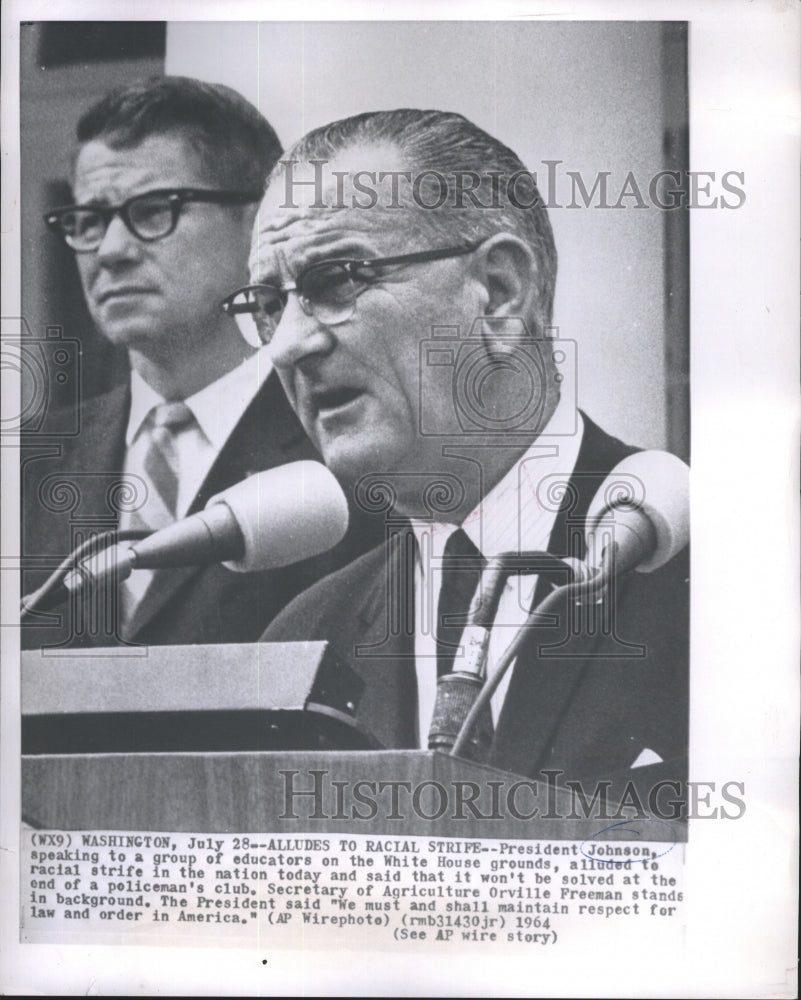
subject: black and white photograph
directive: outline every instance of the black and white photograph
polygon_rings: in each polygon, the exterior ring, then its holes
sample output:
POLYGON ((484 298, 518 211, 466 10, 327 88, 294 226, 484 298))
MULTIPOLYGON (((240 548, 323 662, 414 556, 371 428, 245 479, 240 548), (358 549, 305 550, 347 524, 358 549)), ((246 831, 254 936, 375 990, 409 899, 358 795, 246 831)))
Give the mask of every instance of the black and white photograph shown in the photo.
POLYGON ((228 21, 197 3, 130 14, 87 3, 84 15, 20 2, 3 23, 4 58, 14 51, 14 111, 4 68, 4 146, 16 159, 4 182, 3 366, 3 517, 3 834, 13 846, 1 919, 13 956, 5 992, 108 993, 406 995, 662 995, 648 970, 661 954, 684 958, 665 981, 678 996, 792 996, 797 840, 797 572, 797 499, 797 290, 798 15, 788 7, 734 3, 728 25, 712 18, 714 4, 630 4, 611 9, 466 11, 296 13, 234 5, 228 21), (32 960, 55 949, 68 957, 58 976, 32 960), (621 942, 641 957, 624 970, 613 961, 621 942))

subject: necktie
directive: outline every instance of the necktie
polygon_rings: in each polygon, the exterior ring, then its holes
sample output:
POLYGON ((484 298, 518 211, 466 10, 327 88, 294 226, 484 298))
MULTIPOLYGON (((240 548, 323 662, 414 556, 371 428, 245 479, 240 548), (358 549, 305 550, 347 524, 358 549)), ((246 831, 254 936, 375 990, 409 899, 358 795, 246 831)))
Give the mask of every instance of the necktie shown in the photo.
MULTIPOLYGON (((466 622, 470 604, 479 586, 482 571, 486 563, 479 551, 460 527, 446 541, 443 558, 441 585, 438 602, 436 625, 437 659, 438 676, 451 671, 454 667, 455 658, 466 622)), ((454 669, 459 669, 458 660, 454 669)))
MULTIPOLYGON (((459 732, 477 692, 477 688, 454 676, 443 682, 443 676, 459 671, 462 663, 460 645, 467 620, 470 603, 480 584, 481 574, 486 562, 463 530, 459 529, 448 538, 444 551, 441 586, 438 603, 436 627, 438 682, 437 696, 429 737, 429 748, 445 749, 452 745, 459 732)), ((469 744, 465 748, 464 755, 475 760, 486 760, 494 732, 490 708, 488 704, 476 721, 469 744)))
POLYGON ((178 453, 176 446, 177 437, 191 426, 195 419, 190 408, 182 401, 162 403, 153 408, 147 416, 142 432, 145 437, 146 448, 139 472, 147 487, 147 497, 141 507, 133 514, 130 527, 157 530, 171 524, 176 518, 180 471, 178 453))
MULTIPOLYGON (((143 503, 131 512, 122 512, 120 519, 120 529, 156 531, 176 521, 180 476, 180 465, 176 444, 178 436, 197 425, 192 411, 185 403, 178 401, 164 403, 154 407, 145 418, 139 437, 133 443, 126 466, 128 471, 143 480, 146 488, 146 495, 143 503)), ((131 575, 121 586, 121 610, 123 627, 128 626, 152 579, 153 571, 141 570, 131 575)))

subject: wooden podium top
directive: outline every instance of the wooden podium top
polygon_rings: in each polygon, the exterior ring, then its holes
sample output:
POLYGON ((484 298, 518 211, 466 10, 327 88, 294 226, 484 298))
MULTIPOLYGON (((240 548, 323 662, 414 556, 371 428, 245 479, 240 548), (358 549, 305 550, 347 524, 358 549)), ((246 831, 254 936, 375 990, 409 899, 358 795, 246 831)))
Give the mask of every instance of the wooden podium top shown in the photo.
POLYGON ((52 651, 23 651, 21 659, 21 700, 23 716, 96 713, 179 711, 233 711, 305 708, 327 645, 323 642, 103 648, 78 657, 73 654, 53 655, 52 651))

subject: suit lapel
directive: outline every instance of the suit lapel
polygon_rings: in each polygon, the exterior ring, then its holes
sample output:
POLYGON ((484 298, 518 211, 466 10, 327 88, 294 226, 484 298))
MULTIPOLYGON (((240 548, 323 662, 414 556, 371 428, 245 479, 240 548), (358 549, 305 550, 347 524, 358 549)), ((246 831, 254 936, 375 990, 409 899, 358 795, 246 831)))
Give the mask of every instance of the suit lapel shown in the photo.
POLYGON ((598 641, 598 636, 585 630, 574 636, 568 636, 571 610, 563 603, 554 611, 559 621, 556 626, 533 629, 516 662, 489 760, 517 773, 529 774, 539 766, 545 766, 556 733, 586 670, 588 661, 598 641))
POLYGON ((202 510, 211 497, 252 474, 298 460, 313 458, 320 459, 307 437, 288 401, 276 373, 271 372, 236 426, 206 477, 189 509, 189 514, 202 510))
MULTIPOLYGON (((215 461, 188 510, 188 515, 202 510, 210 498, 252 474, 297 460, 318 457, 290 406, 275 372, 271 372, 247 409, 215 461)), ((178 591, 187 586, 191 580, 203 571, 203 567, 184 567, 175 569, 157 571, 137 608, 126 632, 126 637, 134 641, 178 591)))
POLYGON ((60 464, 68 476, 75 477, 80 495, 80 504, 73 513, 73 521, 95 522, 97 528, 105 521, 108 528, 116 527, 118 513, 114 504, 114 484, 122 479, 125 456, 125 436, 130 408, 130 394, 127 382, 101 397, 88 401, 82 409, 79 434, 65 449, 64 459, 60 464))
POLYGON ((365 584, 352 617, 335 624, 331 637, 332 651, 341 661, 350 664, 364 680, 365 686, 357 712, 357 720, 387 748, 417 747, 417 705, 414 648, 414 574, 416 546, 412 529, 405 525, 391 535, 386 545, 373 551, 364 575, 365 584))
MULTIPOLYGON (((90 534, 115 528, 117 523, 114 500, 119 491, 114 486, 121 482, 125 448, 124 438, 129 409, 128 386, 120 386, 105 395, 88 399, 80 407, 78 433, 73 437, 22 442, 22 556, 30 559, 30 571, 25 573, 24 590, 29 591, 41 585, 56 565, 90 534)), ((30 642, 51 645, 60 637, 48 629, 40 636, 36 629, 30 642)), ((64 616, 63 640, 73 639, 75 625, 64 616)), ((76 418, 71 411, 64 419, 65 424, 76 418)), ((106 628, 102 627, 102 641, 106 641, 106 628)))
MULTIPOLYGON (((522 774, 530 774, 542 766, 547 766, 550 748, 602 635, 592 609, 570 610, 564 602, 555 612, 559 624, 533 629, 516 662, 490 754, 490 762, 522 774)), ((584 526, 589 505, 611 469, 635 450, 606 434, 584 414, 584 433, 577 460, 551 533, 548 551, 559 556, 585 557, 584 526)), ((548 591, 548 582, 541 577, 536 588, 535 605, 541 603, 548 591)))

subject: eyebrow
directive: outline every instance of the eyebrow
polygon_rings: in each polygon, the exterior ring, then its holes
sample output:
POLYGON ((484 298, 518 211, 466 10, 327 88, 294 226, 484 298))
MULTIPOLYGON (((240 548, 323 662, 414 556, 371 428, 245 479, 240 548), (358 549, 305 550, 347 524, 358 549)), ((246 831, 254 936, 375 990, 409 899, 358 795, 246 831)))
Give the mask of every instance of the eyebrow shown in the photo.
POLYGON ((160 192, 178 191, 183 189, 198 188, 198 185, 182 184, 166 185, 159 185, 154 182, 155 186, 151 186, 133 194, 129 194, 114 201, 106 195, 92 196, 84 200, 78 200, 75 196, 74 191, 71 192, 74 199, 72 207, 104 207, 122 205, 134 199, 160 192))
POLYGON ((100 208, 110 206, 112 203, 110 199, 104 196, 100 197, 91 197, 87 199, 78 199, 73 193, 73 201, 70 207, 87 207, 89 208, 96 207, 100 208))
MULTIPOLYGON (((351 260, 356 261, 375 259, 380 259, 382 253, 368 248, 364 242, 355 237, 347 236, 333 246, 319 247, 311 247, 298 258, 301 266, 295 266, 296 262, 285 270, 293 275, 292 281, 313 266, 331 261, 351 260)), ((279 247, 268 248, 276 252, 270 255, 274 259, 269 263, 264 261, 265 266, 260 268, 258 272, 252 270, 253 275, 259 274, 257 283, 269 284, 277 286, 282 283, 281 279, 272 277, 277 271, 275 258, 279 255, 279 247)))

